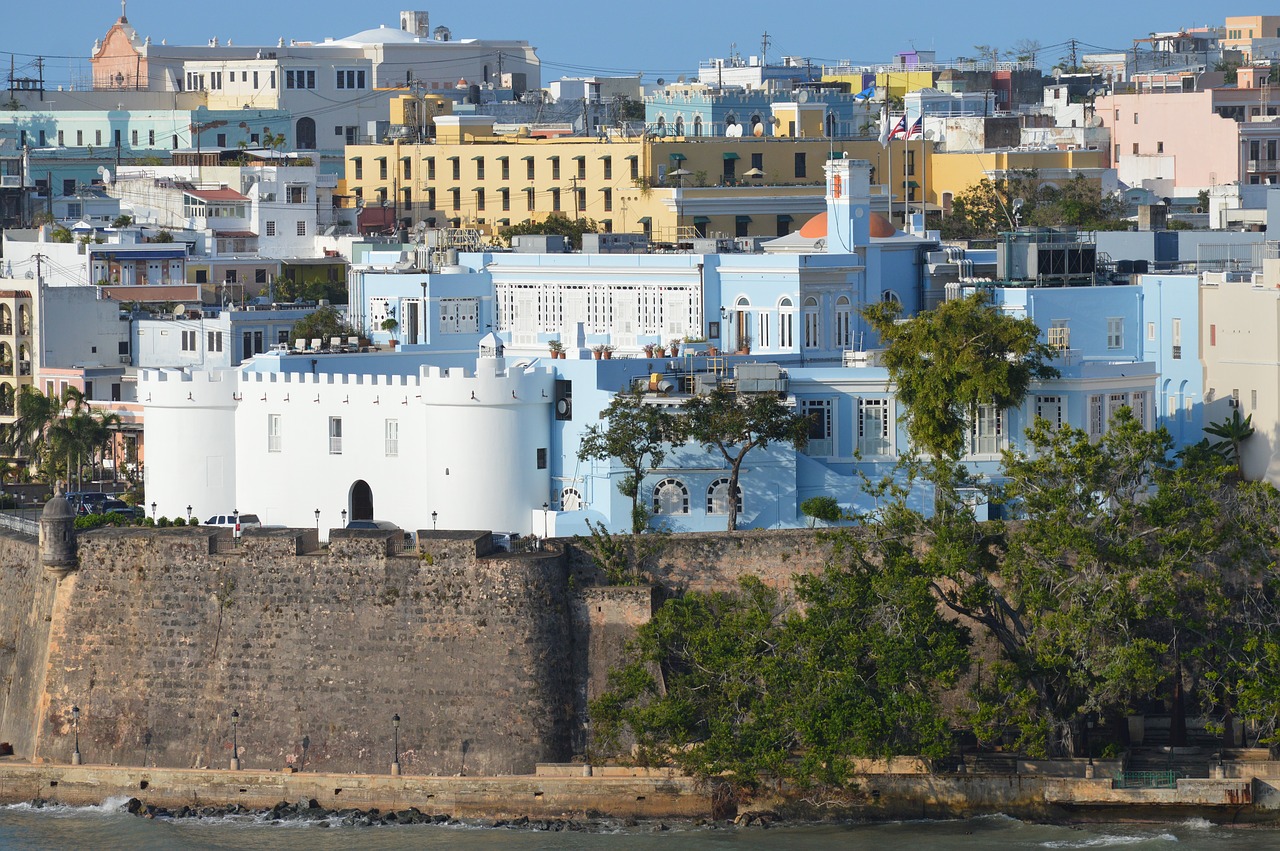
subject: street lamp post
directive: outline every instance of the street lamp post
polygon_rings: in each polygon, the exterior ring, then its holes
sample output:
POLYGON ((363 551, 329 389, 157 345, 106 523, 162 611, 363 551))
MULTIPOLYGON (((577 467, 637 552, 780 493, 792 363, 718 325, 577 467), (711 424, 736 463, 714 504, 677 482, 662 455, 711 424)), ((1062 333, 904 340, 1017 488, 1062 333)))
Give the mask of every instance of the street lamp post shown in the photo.
POLYGON ((401 766, 399 758, 398 733, 400 726, 400 717, 398 713, 393 715, 392 721, 393 725, 393 759, 391 765, 391 774, 397 776, 401 774, 401 766))
POLYGON ((433 526, 433 531, 437 530, 437 521, 438 515, 437 511, 433 510, 431 514, 433 526))
POLYGON ((240 769, 240 762, 238 748, 238 729, 239 715, 238 710, 233 709, 231 715, 231 719, 233 734, 233 752, 230 761, 230 770, 237 771, 240 769))
POLYGON ((320 528, 320 519, 321 511, 317 508, 314 512, 316 530, 318 535, 320 528))
POLYGON ((543 513, 543 544, 540 546, 545 546, 545 541, 548 534, 548 519, 549 503, 545 501, 542 505, 543 513))
POLYGON ((192 518, 192 512, 193 510, 191 505, 189 504, 186 508, 188 525, 192 518))
POLYGON ((154 500, 151 504, 152 513, 152 517, 153 521, 157 518, 157 504, 154 500))
POLYGON ((347 509, 342 509, 341 514, 342 523, 342 527, 345 528, 347 523, 347 519, 348 513, 347 509))
POLYGON ((80 715, 80 710, 78 706, 73 706, 72 711, 74 734, 74 747, 72 757, 72 765, 82 765, 82 755, 79 748, 79 744, 78 731, 80 715))

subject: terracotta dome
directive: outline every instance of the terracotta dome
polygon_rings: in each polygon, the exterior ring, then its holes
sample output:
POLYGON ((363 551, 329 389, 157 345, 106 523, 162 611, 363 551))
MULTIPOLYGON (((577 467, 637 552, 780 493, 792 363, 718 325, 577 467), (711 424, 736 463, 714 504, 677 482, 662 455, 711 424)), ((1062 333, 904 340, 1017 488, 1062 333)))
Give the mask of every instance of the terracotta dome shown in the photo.
MULTIPOLYGON (((899 232, 889 220, 879 213, 871 213, 869 221, 869 235, 874 238, 888 238, 896 236, 899 232)), ((828 232, 827 223, 827 213, 821 213, 813 217, 802 226, 799 231, 800 236, 809 239, 825 238, 828 232)))

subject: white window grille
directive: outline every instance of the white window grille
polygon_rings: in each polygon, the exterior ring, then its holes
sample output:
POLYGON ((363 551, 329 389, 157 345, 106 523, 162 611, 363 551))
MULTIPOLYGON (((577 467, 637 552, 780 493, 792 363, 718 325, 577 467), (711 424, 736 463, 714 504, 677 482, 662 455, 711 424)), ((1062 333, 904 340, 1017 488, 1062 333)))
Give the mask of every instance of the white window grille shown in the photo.
POLYGON ((891 454, 889 430, 888 400, 883 398, 873 398, 859 400, 858 441, 858 452, 864 456, 882 456, 891 454))
POLYGON ((342 419, 339 417, 329 417, 329 454, 335 455, 342 454, 342 419))
POLYGON ((653 511, 655 515, 689 514, 689 504, 688 491, 685 485, 677 479, 669 478, 658 483, 655 487, 653 493, 653 511))
POLYGON ((268 453, 278 453, 282 451, 282 415, 278 414, 268 414, 268 453))
MULTIPOLYGON (((706 505, 706 513, 714 515, 727 515, 729 511, 729 478, 721 478, 712 483, 707 492, 706 505)), ((743 511, 743 501, 741 485, 736 488, 736 511, 740 513, 743 511)))
POLYGON ((398 435, 398 419, 386 419, 384 425, 384 449, 386 457, 398 457, 399 454, 398 449, 399 444, 398 435))

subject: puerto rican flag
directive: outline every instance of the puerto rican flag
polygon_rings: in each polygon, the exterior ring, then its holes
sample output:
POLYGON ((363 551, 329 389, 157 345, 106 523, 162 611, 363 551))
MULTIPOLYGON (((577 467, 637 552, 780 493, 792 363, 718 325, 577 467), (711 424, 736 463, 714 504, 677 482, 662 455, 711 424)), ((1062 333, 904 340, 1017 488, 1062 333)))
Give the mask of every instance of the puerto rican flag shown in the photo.
MULTIPOLYGON (((906 138, 907 132, 906 116, 902 115, 888 132, 883 135, 882 144, 887 145, 888 142, 898 138, 906 138)), ((890 126, 886 123, 885 127, 890 126)))

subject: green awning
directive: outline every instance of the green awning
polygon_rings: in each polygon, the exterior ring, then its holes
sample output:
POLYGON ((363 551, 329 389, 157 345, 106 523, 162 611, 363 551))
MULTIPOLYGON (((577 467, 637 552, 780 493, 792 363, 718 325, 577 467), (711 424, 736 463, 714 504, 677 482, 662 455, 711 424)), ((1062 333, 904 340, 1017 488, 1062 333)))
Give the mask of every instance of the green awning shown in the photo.
POLYGON ((920 184, 913 180, 908 180, 905 185, 910 188, 920 188, 920 184))
POLYGON ((446 157, 446 160, 451 161, 455 161, 460 160, 460 157, 456 155, 446 157))
POLYGON ((727 152, 723 153, 723 160, 736 160, 740 159, 740 155, 735 152, 727 152))
POLYGON ((694 224, 707 224, 711 221, 709 217, 703 216, 694 216, 693 219, 694 224))
POLYGON ((753 219, 747 215, 739 215, 735 217, 736 223, 750 223, 753 219))
POLYGON ((633 154, 631 155, 627 155, 623 158, 625 159, 630 160, 636 160, 639 158, 638 155, 633 154))
POLYGON ((481 161, 484 159, 483 155, 477 155, 472 157, 473 162, 474 161, 481 161))
POLYGON ((586 158, 585 155, 574 155, 571 159, 578 161, 585 161, 586 158))
POLYGON ((652 220, 650 216, 645 216, 638 219, 638 223, 643 224, 650 224, 652 220))
POLYGON ((501 218, 497 220, 497 224, 505 226, 509 226, 511 224, 511 220, 508 218, 501 218))
POLYGON ((677 152, 673 152, 669 154, 669 159, 677 161, 684 161, 688 158, 684 154, 677 152))
POLYGON ((531 155, 527 155, 527 156, 522 157, 522 160, 527 161, 531 161, 535 159, 535 157, 531 155))
POLYGON ((777 222, 793 222, 793 217, 788 214, 777 215, 777 222))
POLYGON ((501 161, 509 161, 509 156, 504 154, 499 156, 495 157, 496 160, 501 161))

